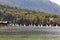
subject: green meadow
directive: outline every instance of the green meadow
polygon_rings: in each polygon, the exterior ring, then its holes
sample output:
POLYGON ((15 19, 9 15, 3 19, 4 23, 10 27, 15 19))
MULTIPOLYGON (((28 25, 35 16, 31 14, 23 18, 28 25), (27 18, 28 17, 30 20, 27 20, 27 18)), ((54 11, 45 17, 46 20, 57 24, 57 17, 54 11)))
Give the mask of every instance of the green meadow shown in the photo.
POLYGON ((0 40, 60 40, 60 36, 56 36, 48 35, 0 35, 0 40))

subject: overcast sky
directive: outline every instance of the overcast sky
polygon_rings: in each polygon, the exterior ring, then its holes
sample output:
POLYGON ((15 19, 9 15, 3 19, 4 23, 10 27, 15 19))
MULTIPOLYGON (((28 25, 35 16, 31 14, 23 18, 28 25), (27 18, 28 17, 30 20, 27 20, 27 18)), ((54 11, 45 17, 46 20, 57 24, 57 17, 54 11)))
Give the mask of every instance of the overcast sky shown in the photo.
POLYGON ((51 1, 59 5, 60 5, 60 0, 49 0, 51 1))

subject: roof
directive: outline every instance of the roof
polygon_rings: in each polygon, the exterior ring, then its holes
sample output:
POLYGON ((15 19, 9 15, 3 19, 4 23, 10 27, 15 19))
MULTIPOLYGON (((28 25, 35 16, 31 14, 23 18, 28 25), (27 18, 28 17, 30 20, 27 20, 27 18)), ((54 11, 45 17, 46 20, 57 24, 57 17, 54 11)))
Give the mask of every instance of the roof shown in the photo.
POLYGON ((9 21, 0 21, 0 23, 7 23, 9 21))

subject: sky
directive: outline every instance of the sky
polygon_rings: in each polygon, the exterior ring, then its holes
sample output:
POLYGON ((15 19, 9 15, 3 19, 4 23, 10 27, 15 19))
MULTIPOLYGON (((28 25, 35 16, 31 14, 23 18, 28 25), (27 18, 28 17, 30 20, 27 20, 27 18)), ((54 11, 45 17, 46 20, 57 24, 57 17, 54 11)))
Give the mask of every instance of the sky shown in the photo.
POLYGON ((60 0, 49 0, 51 1, 59 5, 60 5, 60 0))

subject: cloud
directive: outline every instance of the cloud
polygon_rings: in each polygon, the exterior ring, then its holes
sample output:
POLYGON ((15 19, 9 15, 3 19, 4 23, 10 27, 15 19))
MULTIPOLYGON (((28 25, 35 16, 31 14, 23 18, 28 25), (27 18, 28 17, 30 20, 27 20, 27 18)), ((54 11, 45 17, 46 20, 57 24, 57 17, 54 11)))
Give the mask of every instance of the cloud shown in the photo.
POLYGON ((49 0, 51 1, 59 5, 60 5, 60 0, 49 0))

